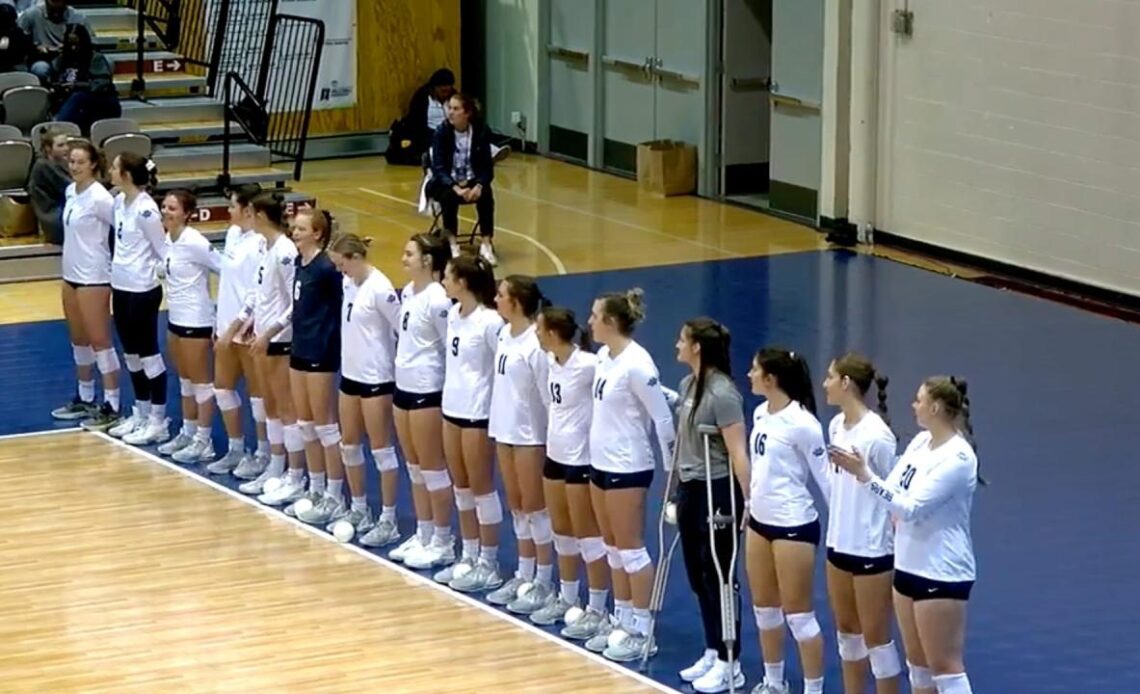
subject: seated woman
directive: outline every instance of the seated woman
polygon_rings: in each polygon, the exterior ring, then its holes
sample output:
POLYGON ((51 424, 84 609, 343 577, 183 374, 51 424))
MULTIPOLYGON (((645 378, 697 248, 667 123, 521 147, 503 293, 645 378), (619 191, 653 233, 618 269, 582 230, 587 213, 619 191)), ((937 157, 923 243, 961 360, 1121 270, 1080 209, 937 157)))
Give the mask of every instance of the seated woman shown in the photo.
MULTIPOLYGON (((53 85, 62 104, 56 115, 56 120, 77 124, 85 136, 89 134, 91 125, 98 120, 120 117, 121 109, 116 88, 113 82, 113 68, 106 56, 95 50, 90 32, 81 24, 69 24, 66 30, 62 53, 52 63, 53 85)), ((103 143, 92 143, 101 148, 103 143)))
POLYGON ((435 130, 431 151, 431 179, 427 185, 427 196, 440 205, 444 234, 450 242, 453 256, 460 255, 456 237, 458 226, 458 207, 463 204, 474 204, 479 220, 479 229, 481 237, 480 255, 493 265, 498 264, 493 248, 494 220, 494 202, 491 185, 494 176, 489 129, 476 119, 478 106, 472 97, 456 92, 448 102, 447 119, 435 130))

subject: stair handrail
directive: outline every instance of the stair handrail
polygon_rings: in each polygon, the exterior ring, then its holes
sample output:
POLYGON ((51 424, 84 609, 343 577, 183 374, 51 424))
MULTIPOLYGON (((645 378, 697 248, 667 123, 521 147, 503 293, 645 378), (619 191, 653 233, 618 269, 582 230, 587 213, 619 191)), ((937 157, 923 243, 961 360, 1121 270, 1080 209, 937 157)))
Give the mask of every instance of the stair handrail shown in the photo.
MULTIPOLYGON (((301 180, 302 171, 312 117, 313 105, 326 36, 326 26, 323 20, 310 17, 286 14, 275 14, 271 19, 258 77, 258 94, 276 117, 267 117, 266 143, 272 154, 293 160, 295 180, 301 180), (301 38, 311 38, 311 64, 279 76, 275 82, 270 82, 274 63, 274 51, 283 32, 292 37, 302 34, 301 27, 308 27, 307 35, 301 38), (277 89, 282 84, 285 89, 277 89), (287 28, 282 31, 283 23, 287 28)), ((305 51, 294 51, 294 55, 305 55, 305 51)))
POLYGON ((224 99, 224 126, 222 170, 218 177, 218 187, 224 191, 229 190, 231 183, 231 147, 232 133, 231 122, 236 121, 243 132, 257 144, 265 144, 265 138, 257 124, 248 122, 251 114, 256 115, 267 122, 269 117, 268 109, 264 98, 256 93, 236 71, 230 71, 225 74, 223 85, 224 99), (240 92, 240 100, 234 99, 235 86, 240 92), (235 108, 236 105, 250 105, 244 109, 235 108))

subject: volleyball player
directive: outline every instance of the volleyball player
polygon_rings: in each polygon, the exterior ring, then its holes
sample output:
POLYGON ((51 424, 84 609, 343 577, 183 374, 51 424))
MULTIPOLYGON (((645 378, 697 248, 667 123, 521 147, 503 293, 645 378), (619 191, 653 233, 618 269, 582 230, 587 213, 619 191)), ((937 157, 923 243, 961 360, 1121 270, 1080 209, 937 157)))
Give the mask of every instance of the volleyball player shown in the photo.
POLYGON ((593 408, 592 389, 597 356, 590 352, 589 334, 579 328, 574 312, 562 307, 547 307, 540 310, 536 323, 536 333, 540 343, 548 353, 548 414, 546 459, 543 470, 544 494, 550 514, 559 566, 560 590, 556 601, 530 615, 531 622, 541 625, 550 625, 566 618, 568 622, 561 634, 567 638, 588 639, 607 621, 607 604, 609 580, 605 544, 598 527, 590 497, 589 436, 593 408), (579 607, 580 559, 586 565, 589 600, 585 610, 575 610, 576 619, 568 620, 570 609, 579 607))
POLYGON ((912 690, 917 694, 970 694, 972 690, 963 661, 967 603, 976 575, 970 523, 973 496, 979 481, 977 457, 972 441, 966 381, 951 377, 928 378, 919 389, 913 406, 918 424, 925 430, 913 438, 891 473, 884 480, 871 466, 864 451, 831 450, 831 461, 853 475, 898 521, 896 528, 894 603, 909 667, 912 690))
POLYGON ((396 522, 396 501, 398 485, 398 463, 392 443, 392 395, 395 389, 394 362, 400 311, 399 296, 389 279, 367 261, 368 241, 350 233, 340 237, 332 244, 329 256, 344 276, 341 318, 341 375, 338 408, 343 437, 341 443, 340 458, 328 457, 328 486, 324 495, 312 509, 296 514, 304 522, 326 524, 343 519, 352 524, 364 546, 384 546, 399 540, 396 522), (373 450, 373 456, 380 474, 382 509, 379 523, 375 523, 367 502, 362 436, 366 431, 373 450), (344 508, 343 485, 347 467, 352 510, 344 508))
POLYGON ((167 241, 158 206, 146 189, 157 185, 157 169, 153 162, 133 153, 124 153, 116 157, 111 167, 111 183, 121 191, 115 198, 114 212, 115 236, 111 275, 113 316, 135 395, 131 416, 109 430, 109 434, 133 445, 144 445, 164 442, 169 438, 168 421, 165 411, 167 392, 166 368, 158 344, 158 316, 163 296, 158 274, 166 254, 167 241))
POLYGON ((103 172, 103 162, 98 150, 88 142, 78 142, 71 148, 68 165, 74 182, 67 187, 63 216, 64 238, 62 257, 62 302, 70 336, 79 380, 78 397, 76 401, 53 412, 54 417, 70 420, 88 418, 82 425, 87 429, 105 431, 118 423, 120 410, 119 361, 113 345, 110 328, 111 270, 112 262, 111 235, 114 222, 114 199, 99 180, 103 172), (104 401, 100 407, 94 408, 95 395, 91 367, 93 363, 102 375, 104 401))
POLYGON ((635 327, 644 317, 643 294, 639 288, 620 294, 605 294, 594 301, 589 322, 594 341, 601 344, 593 385, 594 410, 590 434, 591 484, 595 510, 606 541, 615 597, 614 634, 603 626, 585 645, 590 650, 603 652, 608 659, 624 662, 639 659, 647 649, 656 649, 648 640, 649 608, 655 569, 644 542, 644 513, 647 492, 652 480, 655 466, 651 440, 655 432, 664 465, 672 465, 674 449, 673 417, 653 358, 631 337, 635 327))
MULTIPOLYGON (((442 538, 451 538, 452 488, 443 451, 441 406, 444 375, 448 316, 452 303, 441 283, 450 255, 449 246, 445 241, 427 234, 417 234, 406 243, 402 256, 402 264, 410 280, 402 292, 395 366, 396 387, 393 397, 393 411, 397 434, 411 483, 418 530, 390 553, 389 557, 397 561, 430 545, 434 534, 438 533, 442 538)), ((441 571, 441 582, 451 581, 446 568, 441 571)))
POLYGON ((297 249, 296 264, 292 289, 293 309, 291 317, 292 341, 289 359, 289 385, 308 472, 308 491, 304 485, 304 475, 298 475, 292 467, 283 484, 265 494, 264 502, 273 506, 284 505, 286 515, 294 516, 293 503, 305 497, 314 505, 325 496, 327 460, 339 462, 341 434, 333 411, 335 383, 341 356, 340 334, 343 278, 326 251, 331 238, 333 222, 331 214, 318 209, 306 208, 298 211, 291 221, 291 238, 297 249))
MULTIPOLYGON (((461 592, 492 590, 502 584, 497 558, 499 525, 502 520, 502 507, 494 484, 488 428, 497 343, 504 321, 493 307, 497 290, 492 268, 483 257, 461 256, 448 262, 443 284, 448 293, 457 303, 449 311, 445 376, 442 401, 444 451, 455 487, 456 504, 459 510, 463 563, 453 571, 449 586, 461 592)), ((454 563, 454 543, 437 535, 422 553, 406 559, 404 563, 417 568, 454 563)))
POLYGON ((248 296, 241 311, 219 337, 219 341, 249 343, 265 404, 267 434, 270 445, 270 462, 259 476, 238 486, 240 492, 270 499, 263 493, 267 480, 285 477, 286 457, 294 487, 301 486, 304 476, 303 441, 294 413, 290 389, 288 356, 291 352, 293 296, 297 249, 286 233, 284 204, 280 194, 265 192, 255 196, 251 203, 254 212, 253 227, 265 240, 266 247, 257 271, 255 291, 248 296))
POLYGON ((755 618, 760 634, 765 673, 764 681, 753 691, 763 694, 783 694, 790 691, 784 679, 784 627, 785 619, 799 648, 806 694, 823 694, 823 641, 812 603, 815 550, 821 538, 820 523, 807 478, 814 478, 825 500, 828 496, 827 455, 816 410, 810 370, 802 355, 779 348, 764 348, 755 355, 749 377, 753 393, 767 400, 755 409, 750 443, 751 459, 748 531, 746 541, 746 565, 755 618))
MULTIPOLYGON (((269 446, 266 431, 264 402, 252 356, 246 344, 239 344, 229 340, 214 340, 214 371, 215 395, 228 439, 228 450, 224 456, 207 466, 208 473, 219 475, 231 473, 240 479, 252 480, 261 474, 269 462, 269 446), (253 455, 246 454, 240 397, 237 390, 239 379, 244 379, 254 420, 257 445, 253 455)), ((228 212, 231 222, 225 237, 218 282, 215 333, 220 336, 236 319, 241 312, 247 297, 255 293, 258 268, 265 250, 265 238, 253 231, 253 209, 250 202, 262 191, 258 184, 245 184, 230 192, 228 212)))
POLYGON ((499 282, 495 300, 497 309, 506 324, 499 332, 495 362, 488 433, 495 442, 497 457, 517 540, 518 566, 514 576, 487 596, 488 603, 507 606, 510 612, 530 615, 556 600, 553 584, 554 534, 543 491, 543 475, 548 413, 548 360, 537 338, 535 319, 545 300, 533 277, 512 274, 499 282))
POLYGON ((694 664, 679 673, 698 692, 714 693, 745 686, 745 678, 739 663, 740 644, 739 593, 735 572, 729 573, 739 524, 731 523, 714 529, 715 540, 710 540, 710 511, 722 516, 744 508, 742 489, 749 480, 747 439, 742 396, 731 379, 730 334, 724 326, 706 317, 685 321, 676 344, 678 360, 691 368, 680 384, 680 402, 677 412, 678 438, 676 506, 678 531, 688 580, 697 600, 704 628, 705 652, 694 664), (729 668, 729 650, 723 639, 721 596, 723 584, 714 562, 718 562, 726 579, 732 582, 737 600, 731 672, 729 668), (715 427, 718 433, 709 437, 707 470, 704 438, 698 427, 705 425, 715 427), (712 508, 708 505, 711 490, 712 508))
POLYGON ((167 194, 163 201, 163 221, 170 241, 163 266, 167 293, 168 321, 168 347, 180 380, 182 403, 183 427, 174 438, 158 447, 159 454, 170 455, 178 463, 189 464, 209 462, 215 457, 211 436, 214 392, 210 359, 215 318, 215 306, 210 294, 209 274, 220 270, 220 258, 203 234, 187 224, 196 207, 196 197, 187 190, 175 190, 167 194))
MULTIPOLYGON (((828 593, 838 632, 838 646, 843 668, 844 690, 853 694, 863 693, 869 661, 878 694, 894 694, 899 691, 900 662, 891 634, 891 585, 893 574, 893 531, 888 512, 855 478, 829 465, 830 488, 828 529, 826 535, 828 593)), ((854 354, 848 354, 830 363, 823 385, 828 404, 839 407, 841 412, 832 419, 828 427, 830 448, 864 453, 874 473, 885 479, 895 465, 897 441, 886 420, 886 379, 867 358, 854 354), (873 386, 877 389, 878 413, 870 410, 863 401, 873 386)))

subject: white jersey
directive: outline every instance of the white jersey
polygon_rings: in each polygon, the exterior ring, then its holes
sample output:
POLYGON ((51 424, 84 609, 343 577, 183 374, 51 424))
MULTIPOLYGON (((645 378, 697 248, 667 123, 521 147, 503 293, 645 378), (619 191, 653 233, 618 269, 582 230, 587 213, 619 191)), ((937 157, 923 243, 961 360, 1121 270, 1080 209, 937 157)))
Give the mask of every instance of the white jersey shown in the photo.
POLYGON ((226 330, 241 314, 247 298, 256 291, 257 274, 265 248, 265 238, 251 230, 244 230, 233 224, 227 231, 224 248, 222 252, 218 286, 216 331, 220 334, 226 330))
POLYGON ((598 354, 592 389, 594 408, 589 439, 589 463, 598 470, 615 473, 632 473, 654 469, 654 458, 650 438, 654 428, 662 457, 666 465, 671 464, 675 439, 672 412, 660 383, 657 367, 648 352, 635 341, 631 341, 617 357, 612 357, 608 347, 602 347, 598 354))
POLYGON ((885 503, 899 520, 896 531, 895 569, 933 580, 951 582, 974 581, 976 573, 970 526, 972 502, 978 479, 978 463, 975 452, 966 439, 958 434, 935 449, 930 448, 931 434, 923 431, 913 439, 885 482, 874 475, 866 488, 885 503))
POLYGON ((488 435, 499 443, 520 446, 544 446, 546 442, 549 395, 548 388, 548 358, 538 342, 536 327, 532 324, 517 336, 512 336, 509 324, 499 331, 497 346, 488 435))
MULTIPOLYGON (((893 529, 887 509, 857 479, 832 465, 827 465, 827 469, 830 484, 829 511, 826 546, 844 554, 871 558, 887 556, 893 552, 893 529)), ((868 411, 850 430, 845 426, 843 413, 836 415, 829 424, 829 445, 849 451, 857 451, 867 462, 872 472, 881 478, 886 478, 894 467, 897 457, 897 438, 877 412, 868 411)))
POLYGON ((63 216, 64 238, 62 254, 62 275, 64 280, 81 285, 105 285, 111 283, 112 252, 110 242, 114 221, 114 199, 102 184, 96 181, 91 183, 82 193, 77 192, 77 185, 73 183, 66 188, 63 216))
POLYGON ((269 340, 273 343, 290 343, 292 337, 293 284, 296 267, 297 250, 293 242, 284 234, 280 234, 272 246, 267 247, 257 271, 255 290, 247 297, 240 319, 246 320, 253 317, 254 336, 260 336, 276 328, 282 328, 269 340))
POLYGON ((215 306, 210 294, 209 277, 211 272, 217 273, 220 269, 220 257, 212 248, 209 241, 194 227, 185 227, 177 239, 168 245, 164 265, 169 324, 187 328, 198 328, 213 327, 215 320, 215 306))
POLYGON ((593 406, 592 388, 598 359, 595 354, 576 348, 564 364, 560 365, 552 355, 548 355, 548 383, 549 415, 547 433, 547 455, 551 460, 565 465, 582 466, 589 464, 589 445, 593 406))
POLYGON ((114 289, 139 293, 149 291, 159 286, 158 271, 165 256, 168 241, 157 204, 148 193, 140 192, 128 206, 124 193, 119 193, 114 200, 114 221, 116 237, 111 270, 111 284, 114 289))
POLYGON ((341 318, 341 372, 344 377, 362 384, 373 385, 393 382, 395 377, 395 352, 401 309, 399 297, 389 278, 373 267, 364 281, 358 285, 352 278, 344 278, 341 318))
POLYGON ((778 412, 769 415, 767 401, 755 408, 750 443, 751 461, 750 496, 749 504, 752 517, 759 523, 780 527, 795 527, 808 524, 819 519, 808 485, 809 474, 814 478, 826 501, 829 489, 826 467, 830 465, 819 420, 797 402, 793 401, 778 412))
POLYGON ((452 304, 441 284, 433 282, 416 293, 414 283, 410 283, 403 289, 395 365, 396 387, 403 392, 420 394, 437 393, 443 390, 448 317, 452 304))
POLYGON ((489 418, 498 335, 504 324, 502 317, 493 309, 478 304, 466 317, 461 315, 459 303, 450 309, 447 321, 447 344, 445 374, 442 399, 442 413, 453 418, 472 420, 484 420, 489 418))

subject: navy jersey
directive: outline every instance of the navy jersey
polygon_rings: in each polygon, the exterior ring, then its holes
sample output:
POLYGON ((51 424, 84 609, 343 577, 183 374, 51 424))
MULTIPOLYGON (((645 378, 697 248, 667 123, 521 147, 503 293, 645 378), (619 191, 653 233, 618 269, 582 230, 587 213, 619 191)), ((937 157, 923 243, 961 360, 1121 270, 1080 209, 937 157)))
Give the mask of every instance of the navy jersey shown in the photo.
POLYGON ((305 265, 301 256, 297 255, 293 297, 294 304, 292 316, 293 337, 292 342, 292 356, 300 360, 327 363, 331 358, 339 363, 340 351, 340 317, 343 289, 341 275, 325 252, 321 252, 305 265))

